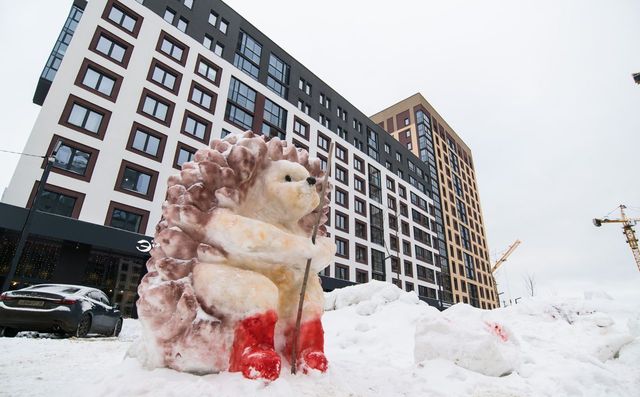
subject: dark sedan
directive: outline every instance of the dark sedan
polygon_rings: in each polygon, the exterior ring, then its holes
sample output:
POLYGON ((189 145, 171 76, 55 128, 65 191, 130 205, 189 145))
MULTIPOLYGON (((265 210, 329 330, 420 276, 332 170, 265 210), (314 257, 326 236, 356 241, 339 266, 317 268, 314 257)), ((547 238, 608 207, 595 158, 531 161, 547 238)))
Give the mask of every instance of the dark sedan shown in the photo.
POLYGON ((56 284, 41 284, 18 290, 5 292, 0 297, 0 336, 11 337, 22 331, 53 332, 60 335, 69 335, 79 337, 84 337, 91 333, 102 334, 108 336, 119 336, 123 320, 117 306, 111 306, 106 295, 98 289, 81 286, 56 284))

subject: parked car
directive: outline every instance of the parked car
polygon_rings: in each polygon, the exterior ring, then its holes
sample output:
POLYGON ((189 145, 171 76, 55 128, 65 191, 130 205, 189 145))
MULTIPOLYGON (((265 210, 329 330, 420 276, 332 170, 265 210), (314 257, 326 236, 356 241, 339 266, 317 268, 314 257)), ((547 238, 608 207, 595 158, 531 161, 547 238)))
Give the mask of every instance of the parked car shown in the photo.
POLYGON ((79 337, 84 337, 91 333, 96 333, 108 336, 118 336, 122 327, 123 320, 117 305, 110 305, 108 298, 103 292, 97 289, 83 286, 58 284, 42 284, 3 293, 0 297, 0 336, 13 337, 20 331, 52 332, 61 335, 69 335, 79 337))

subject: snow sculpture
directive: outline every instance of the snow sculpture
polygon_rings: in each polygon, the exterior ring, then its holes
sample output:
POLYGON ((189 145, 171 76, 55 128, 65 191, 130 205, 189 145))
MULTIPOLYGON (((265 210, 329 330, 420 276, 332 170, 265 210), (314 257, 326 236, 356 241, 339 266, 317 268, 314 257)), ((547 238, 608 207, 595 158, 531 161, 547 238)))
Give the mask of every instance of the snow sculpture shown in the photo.
POLYGON ((414 358, 416 363, 420 363, 426 360, 443 359, 453 362, 466 369, 489 376, 503 376, 509 374, 517 369, 521 362, 521 351, 519 341, 508 327, 495 320, 493 315, 466 305, 455 305, 444 312, 439 316, 426 316, 419 320, 416 327, 415 338, 414 358))
MULTIPOLYGON (((280 354, 290 361, 301 283, 307 259, 311 258, 311 274, 317 273, 329 263, 335 252, 335 243, 325 236, 328 204, 319 209, 322 176, 319 159, 309 158, 308 153, 276 138, 267 141, 249 131, 213 141, 209 148, 198 150, 192 162, 185 163, 180 174, 169 178, 167 196, 163 208, 163 218, 156 227, 155 246, 147 264, 148 272, 139 286, 138 312, 143 328, 143 359, 148 365, 169 367, 181 371, 196 373, 212 373, 223 371, 242 372, 246 378, 277 379, 281 365, 280 354), (322 211, 316 244, 311 243, 310 235, 318 216, 318 211, 322 211)), ((305 372, 310 369, 323 371, 327 369, 321 320, 323 309, 323 293, 318 276, 311 275, 307 286, 296 362, 305 372)))

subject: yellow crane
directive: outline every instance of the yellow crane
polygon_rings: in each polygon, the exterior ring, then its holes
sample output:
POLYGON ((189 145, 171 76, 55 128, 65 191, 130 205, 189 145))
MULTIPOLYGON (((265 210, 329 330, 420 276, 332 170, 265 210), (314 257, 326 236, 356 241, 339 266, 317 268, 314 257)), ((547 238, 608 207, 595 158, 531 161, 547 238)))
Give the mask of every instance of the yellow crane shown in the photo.
POLYGON ((638 245, 638 239, 633 228, 640 219, 640 218, 628 218, 624 211, 627 207, 621 204, 619 207, 621 215, 620 219, 610 219, 606 218, 600 219, 596 218, 592 220, 596 227, 600 227, 604 223, 622 223, 623 232, 631 249, 638 269, 640 270, 640 251, 638 245))
POLYGON ((501 256, 491 269, 491 273, 495 273, 498 268, 502 265, 515 250, 521 243, 521 241, 517 239, 514 243, 510 245, 506 252, 501 256))

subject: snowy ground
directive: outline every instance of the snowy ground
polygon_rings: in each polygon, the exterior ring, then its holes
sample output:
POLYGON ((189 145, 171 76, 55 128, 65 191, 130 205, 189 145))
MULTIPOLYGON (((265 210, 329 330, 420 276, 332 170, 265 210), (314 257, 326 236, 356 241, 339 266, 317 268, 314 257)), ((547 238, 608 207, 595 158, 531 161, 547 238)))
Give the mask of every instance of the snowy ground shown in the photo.
POLYGON ((327 311, 323 319, 326 332, 326 349, 330 362, 329 373, 292 376, 285 367, 279 380, 271 383, 246 380, 238 374, 195 376, 165 369, 145 370, 134 358, 126 358, 126 353, 139 334, 139 323, 127 319, 120 338, 58 339, 21 334, 17 339, 0 338, 0 396, 7 396, 319 396, 474 396, 478 397, 583 396, 640 397, 640 302, 618 302, 599 295, 577 300, 529 300, 509 308, 490 311, 477 310, 465 305, 457 305, 442 314, 418 301, 414 294, 403 292, 389 284, 372 283, 333 292, 327 296, 327 311), (510 368, 504 376, 485 376, 499 361, 510 368), (494 336, 486 324, 499 324, 502 331, 494 336), (415 347, 416 327, 420 346, 415 347), (429 357, 416 363, 414 351, 420 359, 429 357))

